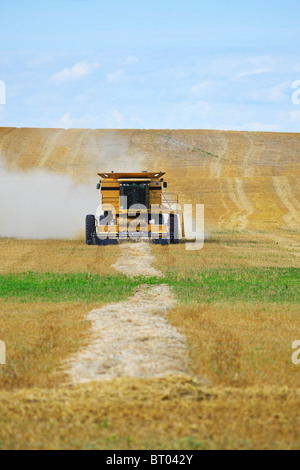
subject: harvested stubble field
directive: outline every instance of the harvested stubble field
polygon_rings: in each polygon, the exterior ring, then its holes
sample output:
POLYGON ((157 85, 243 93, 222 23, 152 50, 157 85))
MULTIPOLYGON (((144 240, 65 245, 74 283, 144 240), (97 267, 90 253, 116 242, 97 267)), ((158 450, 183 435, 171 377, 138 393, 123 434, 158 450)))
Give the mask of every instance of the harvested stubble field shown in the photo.
POLYGON ((39 168, 70 175, 76 180, 86 181, 99 169, 107 169, 105 162, 109 156, 111 169, 127 169, 139 162, 140 169, 166 169, 170 191, 179 192, 180 202, 204 203, 209 234, 203 249, 197 252, 186 251, 184 244, 168 247, 151 246, 151 253, 156 258, 149 276, 128 277, 117 270, 121 247, 87 247, 82 240, 34 240, 0 239, 0 338, 7 344, 7 366, 0 366, 0 449, 300 449, 300 416, 299 367, 292 363, 292 342, 299 339, 299 261, 300 251, 299 228, 300 217, 299 186, 296 182, 299 175, 300 135, 206 131, 96 131, 28 129, 0 129, 0 151, 10 171, 28 171, 39 168), (167 320, 187 341, 189 356, 188 373, 155 377, 123 377, 83 384, 70 384, 65 361, 91 345, 92 320, 86 315, 92 310, 107 306, 114 302, 124 302, 146 284, 170 287, 177 303, 166 312, 167 320))

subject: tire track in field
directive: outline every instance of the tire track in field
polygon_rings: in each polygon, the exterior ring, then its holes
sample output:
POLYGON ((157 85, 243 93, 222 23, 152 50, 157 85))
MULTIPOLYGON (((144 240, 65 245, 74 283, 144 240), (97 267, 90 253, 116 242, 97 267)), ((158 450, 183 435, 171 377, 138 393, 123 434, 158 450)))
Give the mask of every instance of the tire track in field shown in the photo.
POLYGON ((226 228, 228 224, 227 217, 231 212, 226 201, 226 195, 224 191, 223 186, 225 179, 221 177, 221 160, 227 155, 228 149, 228 142, 223 133, 219 132, 218 135, 218 143, 223 145, 223 149, 218 152, 219 157, 216 162, 211 162, 210 173, 211 178, 215 177, 218 181, 219 190, 222 204, 226 212, 221 213, 218 219, 219 228, 223 228, 223 224, 226 228))
MULTIPOLYGON (((158 377, 166 375, 180 375, 188 373, 188 349, 186 339, 167 321, 166 312, 176 304, 170 287, 164 285, 144 285, 137 288, 134 296, 126 301, 107 305, 88 314, 88 318, 91 322, 92 335, 90 344, 81 350, 67 361, 67 371, 72 383, 84 383, 94 381, 110 380, 119 377, 158 377)), ((125 242, 119 245, 120 257, 114 267, 121 272, 129 276, 143 275, 148 277, 161 274, 151 266, 153 259, 149 242, 141 241, 129 243, 125 242)))
POLYGON ((244 177, 252 177, 254 176, 253 163, 258 153, 257 150, 254 150, 255 148, 253 141, 253 139, 250 133, 247 133, 245 136, 247 139, 249 143, 249 147, 245 153, 243 159, 243 165, 244 177))
POLYGON ((38 161, 35 168, 42 169, 46 167, 47 167, 48 160, 51 159, 53 153, 57 151, 56 147, 58 146, 58 143, 61 137, 66 131, 62 129, 60 130, 53 130, 53 134, 47 139, 45 143, 42 157, 39 157, 38 161))
POLYGON ((287 210, 287 214, 283 215, 283 219, 289 228, 299 227, 300 223, 300 204, 296 198, 292 191, 291 185, 289 183, 288 177, 273 177, 273 183, 275 191, 281 202, 287 210))
POLYGON ((68 165, 70 169, 69 173, 76 179, 76 176, 78 176, 78 169, 80 165, 82 159, 82 155, 84 155, 84 145, 89 141, 89 137, 93 134, 93 130, 89 130, 87 131, 80 131, 76 136, 73 142, 72 151, 72 157, 68 160, 68 165))
POLYGON ((220 147, 224 147, 222 149, 220 148, 217 152, 218 157, 210 161, 210 178, 215 178, 219 179, 221 176, 222 166, 224 163, 223 161, 223 157, 227 154, 228 148, 228 144, 227 140, 221 132, 220 131, 215 134, 214 139, 215 137, 215 142, 212 142, 212 148, 214 148, 217 143, 220 147))
POLYGON ((249 217, 253 214, 254 209, 248 198, 244 189, 244 184, 245 180, 240 178, 228 178, 227 181, 228 189, 228 193, 230 197, 238 210, 232 213, 230 222, 230 226, 239 230, 244 230, 247 226, 249 217))
POLYGON ((243 164, 241 177, 233 176, 235 177, 223 179, 226 181, 228 189, 227 194, 223 188, 223 181, 220 181, 221 173, 223 168, 222 167, 220 158, 223 157, 223 163, 228 162, 224 157, 229 152, 228 142, 222 134, 221 136, 224 142, 223 145, 223 150, 219 153, 220 157, 211 169, 211 177, 218 178, 219 187, 222 203, 226 211, 219 216, 218 222, 220 227, 228 227, 228 217, 232 228, 237 228, 241 230, 245 229, 248 224, 248 219, 253 213, 254 209, 246 194, 244 188, 245 178, 252 176, 252 169, 249 161, 253 156, 253 138, 248 134, 244 136, 247 146, 243 154, 243 164), (229 207, 228 202, 230 198, 238 210, 234 211, 229 207))

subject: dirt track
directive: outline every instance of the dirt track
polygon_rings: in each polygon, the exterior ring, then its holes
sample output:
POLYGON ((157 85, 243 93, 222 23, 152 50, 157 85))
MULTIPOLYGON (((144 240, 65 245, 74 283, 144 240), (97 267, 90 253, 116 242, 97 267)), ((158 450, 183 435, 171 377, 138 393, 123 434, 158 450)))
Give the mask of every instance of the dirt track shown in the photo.
POLYGON ((194 130, 173 131, 165 130, 81 130, 0 128, 0 153, 6 161, 9 168, 27 170, 34 168, 45 168, 55 172, 71 175, 75 180, 86 181, 100 170, 166 170, 169 191, 179 193, 181 203, 205 203, 205 221, 209 229, 242 230, 247 229, 269 231, 279 230, 294 231, 299 227, 300 213, 300 134, 259 133, 194 130))
MULTIPOLYGON (((142 286, 138 288, 134 296, 125 302, 110 304, 100 309, 96 309, 89 313, 88 318, 92 323, 92 336, 89 346, 67 361, 67 372, 73 384, 104 380, 110 380, 117 377, 159 377, 165 375, 174 375, 187 374, 188 366, 188 350, 185 338, 166 320, 165 315, 168 309, 174 307, 175 301, 171 290, 166 284, 157 286, 142 286)), ((143 241, 120 244, 119 261, 113 266, 119 271, 132 276, 138 275, 151 276, 159 274, 150 264, 153 260, 148 242, 143 241)))
POLYGON ((116 263, 112 266, 118 271, 126 275, 131 276, 160 276, 160 272, 153 267, 152 264, 155 260, 150 248, 150 244, 146 242, 141 241, 139 242, 122 242, 119 246, 119 257, 116 263))

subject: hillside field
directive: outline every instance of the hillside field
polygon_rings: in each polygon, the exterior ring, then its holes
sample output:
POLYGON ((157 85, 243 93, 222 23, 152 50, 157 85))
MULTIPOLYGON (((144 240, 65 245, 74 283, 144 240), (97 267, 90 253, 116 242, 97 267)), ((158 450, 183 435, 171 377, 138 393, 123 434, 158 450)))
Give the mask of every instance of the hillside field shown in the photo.
MULTIPOLYGON (((118 247, 88 247, 80 234, 72 240, 0 238, 0 337, 7 345, 7 364, 0 367, 0 449, 300 449, 300 366, 292 363, 292 343, 300 338, 300 235, 300 134, 251 133, 198 130, 81 130, 0 128, 0 147, 1 167, 13 174, 28 174, 32 171, 44 171, 56 175, 69 175, 76 183, 90 183, 99 171, 165 171, 169 191, 179 194, 179 203, 205 204, 205 225, 207 236, 203 249, 199 251, 186 251, 184 243, 166 247, 151 245, 153 266, 159 275, 128 277, 117 270, 117 262, 123 254, 118 247), (165 313, 166 319, 186 340, 189 352, 188 373, 179 375, 119 377, 109 380, 78 384, 70 383, 65 364, 68 358, 91 344, 92 322, 87 316, 89 311, 125 301, 148 284, 152 286, 167 285, 173 293, 176 304, 165 313)), ((147 339, 146 331, 139 340, 144 344, 147 339)), ((1 195, 1 204, 5 207, 5 194, 1 195)))

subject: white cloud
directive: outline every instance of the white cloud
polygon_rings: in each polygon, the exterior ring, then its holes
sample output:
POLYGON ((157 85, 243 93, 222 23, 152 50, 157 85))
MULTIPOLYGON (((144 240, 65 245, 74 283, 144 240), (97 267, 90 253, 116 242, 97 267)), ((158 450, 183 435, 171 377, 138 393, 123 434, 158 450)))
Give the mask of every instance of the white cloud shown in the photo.
POLYGON ((240 131, 259 132, 276 132, 280 129, 277 128, 280 127, 276 124, 268 124, 260 122, 246 122, 239 126, 232 126, 232 130, 240 131))
POLYGON ((64 83, 75 80, 78 80, 86 77, 99 67, 99 63, 90 63, 86 61, 83 61, 76 64, 70 68, 66 68, 61 71, 56 73, 51 76, 49 82, 57 84, 64 83))
POLYGON ((131 122, 137 125, 137 127, 139 127, 143 125, 143 121, 140 119, 135 117, 131 117, 133 118, 130 118, 130 122, 131 122))
POLYGON ((290 88, 290 82, 285 82, 269 88, 254 89, 244 94, 243 93, 243 98, 246 98, 252 101, 265 103, 270 102, 276 103, 281 102, 287 99, 289 95, 287 92, 290 88))
POLYGON ((65 113, 61 118, 55 121, 53 121, 53 127, 58 128, 69 129, 71 128, 74 121, 74 120, 72 117, 71 113, 65 113))
POLYGON ((28 64, 30 66, 43 66, 48 63, 53 62, 53 57, 49 55, 37 55, 37 56, 31 59, 28 64))
POLYGON ((124 74, 123 70, 118 70, 118 71, 110 73, 107 74, 106 78, 108 83, 116 83, 120 82, 124 75, 124 74))
POLYGON ((203 93, 205 93, 210 89, 214 87, 215 83, 214 82, 204 81, 206 82, 201 82, 193 86, 192 86, 191 90, 193 94, 199 95, 203 93))
POLYGON ((51 122, 51 127, 56 128, 70 129, 71 128, 96 128, 99 123, 99 117, 97 116, 83 116, 79 118, 77 118, 73 117, 71 113, 67 112, 60 118, 51 122))
POLYGON ((108 119, 106 125, 108 127, 109 127, 113 128, 122 126, 124 122, 124 118, 122 114, 116 109, 113 109, 108 117, 108 119))
POLYGON ((234 80, 236 80, 250 76, 257 75, 265 73, 273 72, 271 68, 259 68, 261 69, 251 70, 253 71, 244 72, 234 77, 234 80))
POLYGON ((138 62, 138 58, 135 56, 128 56, 124 58, 122 62, 125 64, 123 65, 132 65, 137 63, 138 62))
POLYGON ((208 102, 202 101, 194 102, 196 101, 188 101, 174 104, 166 116, 164 121, 161 127, 174 128, 197 128, 204 127, 204 123, 207 122, 212 110, 211 106, 208 102))

